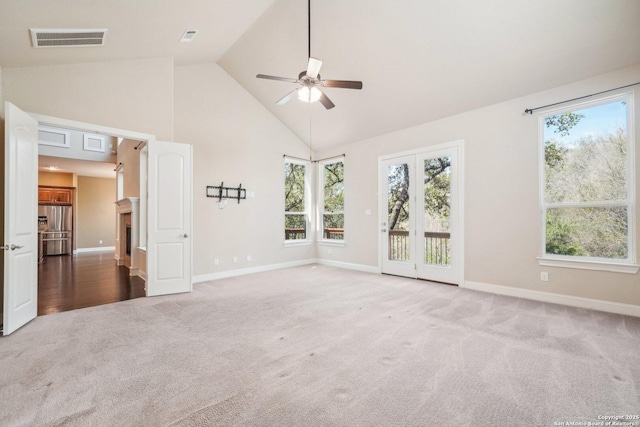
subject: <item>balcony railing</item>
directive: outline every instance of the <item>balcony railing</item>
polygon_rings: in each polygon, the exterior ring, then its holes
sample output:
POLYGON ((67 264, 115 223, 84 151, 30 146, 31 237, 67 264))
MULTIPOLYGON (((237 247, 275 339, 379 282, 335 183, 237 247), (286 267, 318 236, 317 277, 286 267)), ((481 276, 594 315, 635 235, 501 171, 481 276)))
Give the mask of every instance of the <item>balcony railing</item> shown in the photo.
MULTIPOLYGON (((330 240, 344 240, 344 228, 325 228, 323 232, 323 239, 330 240)), ((285 229, 285 240, 304 240, 306 237, 306 232, 304 228, 299 228, 297 229, 285 229)))
POLYGON ((306 230, 303 228, 299 228, 297 229, 285 229, 285 240, 302 240, 306 239, 306 230))
MULTIPOLYGON (((424 252, 425 256, 424 263, 434 265, 450 265, 450 233, 446 232, 424 232, 424 252)), ((410 257, 409 242, 409 232, 401 230, 389 230, 389 251, 388 256, 390 260, 399 261, 408 261, 410 257)))
MULTIPOLYGON (((424 263, 432 265, 450 265, 450 233, 446 232, 424 232, 424 252, 425 256, 424 263)), ((389 243, 388 256, 390 260, 399 261, 408 261, 410 257, 409 240, 409 232, 401 230, 389 230, 389 243)), ((344 229, 340 228, 327 228, 323 230, 323 239, 330 240, 344 240, 344 229)), ((285 240, 302 240, 306 239, 306 230, 303 228, 285 229, 285 240)))

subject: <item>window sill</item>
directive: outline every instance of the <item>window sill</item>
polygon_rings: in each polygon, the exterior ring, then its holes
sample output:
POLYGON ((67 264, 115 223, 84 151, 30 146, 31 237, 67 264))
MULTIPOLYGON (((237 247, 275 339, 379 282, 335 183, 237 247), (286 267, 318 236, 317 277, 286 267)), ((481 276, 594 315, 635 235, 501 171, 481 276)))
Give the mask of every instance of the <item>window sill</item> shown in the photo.
POLYGON ((288 241, 284 241, 284 245, 286 247, 307 246, 312 244, 313 242, 309 240, 292 240, 288 241))
POLYGON ((344 247, 346 243, 345 242, 344 240, 320 240, 316 243, 318 243, 318 245, 327 246, 340 247, 344 247))
POLYGON ((616 262, 564 259, 544 257, 537 257, 539 265, 545 266, 592 270, 613 272, 618 273, 636 274, 640 268, 640 265, 634 264, 616 262))

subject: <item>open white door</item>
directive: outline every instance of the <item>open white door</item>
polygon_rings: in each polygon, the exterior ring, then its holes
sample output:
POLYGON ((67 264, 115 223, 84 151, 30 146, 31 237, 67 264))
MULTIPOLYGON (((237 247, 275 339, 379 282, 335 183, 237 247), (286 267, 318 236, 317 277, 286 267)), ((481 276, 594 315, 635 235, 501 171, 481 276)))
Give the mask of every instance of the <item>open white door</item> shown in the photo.
POLYGON ((191 292, 192 286, 192 145, 169 142, 155 141, 148 144, 148 171, 147 194, 148 199, 147 248, 147 296, 152 296, 185 292, 191 292))
POLYGON ((3 334, 8 335, 37 316, 37 197, 38 175, 38 121, 9 102, 5 102, 4 199, 4 239, 3 246, 4 280, 3 334))

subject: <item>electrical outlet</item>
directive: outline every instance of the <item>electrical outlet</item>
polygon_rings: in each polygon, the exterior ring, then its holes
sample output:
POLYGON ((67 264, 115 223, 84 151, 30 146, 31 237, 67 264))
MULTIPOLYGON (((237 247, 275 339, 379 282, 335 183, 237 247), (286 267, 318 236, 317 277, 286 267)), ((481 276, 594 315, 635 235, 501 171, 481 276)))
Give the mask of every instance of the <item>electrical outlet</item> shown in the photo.
POLYGON ((246 257, 246 261, 249 262, 251 261, 251 255, 247 255, 246 257))
POLYGON ((548 272, 541 272, 540 275, 540 280, 546 282, 550 281, 549 280, 549 277, 548 272))
POLYGON ((328 254, 331 255, 332 253, 332 249, 330 248, 328 248, 328 254))
POLYGON ((219 259, 215 258, 217 259, 214 259, 214 266, 218 266, 219 264, 219 259))
POLYGON ((237 257, 233 257, 233 263, 237 263, 238 262, 238 258, 237 257))
POLYGON ((103 240, 99 240, 99 244, 102 245, 103 244, 103 240))

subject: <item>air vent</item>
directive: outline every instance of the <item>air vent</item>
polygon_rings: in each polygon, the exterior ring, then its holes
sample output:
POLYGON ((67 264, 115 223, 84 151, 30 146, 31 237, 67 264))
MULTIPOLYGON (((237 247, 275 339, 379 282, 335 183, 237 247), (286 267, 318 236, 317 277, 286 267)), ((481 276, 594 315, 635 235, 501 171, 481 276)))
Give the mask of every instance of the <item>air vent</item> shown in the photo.
POLYGON ((74 47, 97 46, 101 46, 105 44, 106 33, 107 29, 30 29, 33 46, 37 48, 52 47, 74 47))
POLYGON ((198 30, 187 30, 185 32, 180 40, 181 43, 190 42, 192 41, 197 33, 198 30))

